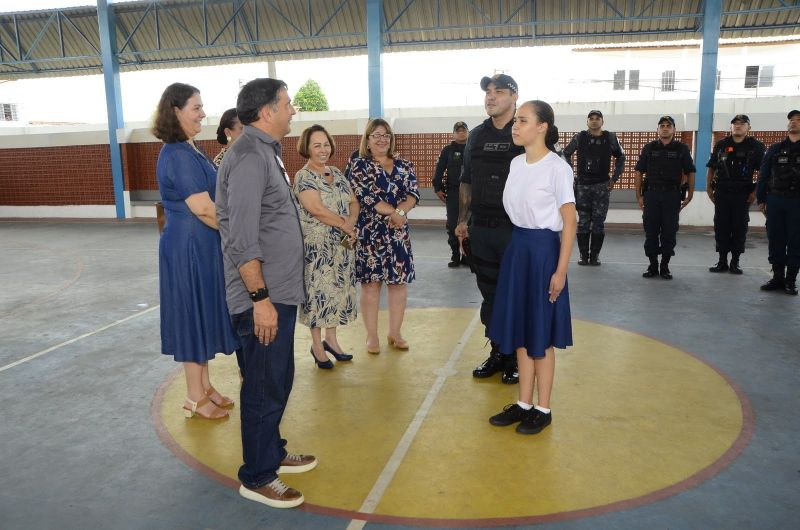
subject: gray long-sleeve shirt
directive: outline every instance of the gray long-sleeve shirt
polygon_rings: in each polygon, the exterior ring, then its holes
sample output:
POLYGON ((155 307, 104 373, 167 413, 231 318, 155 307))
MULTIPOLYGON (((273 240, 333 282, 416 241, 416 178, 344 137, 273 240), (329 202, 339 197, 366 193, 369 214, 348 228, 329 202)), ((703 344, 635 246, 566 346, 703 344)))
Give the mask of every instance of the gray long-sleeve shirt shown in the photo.
POLYGON ((264 132, 252 126, 245 126, 243 134, 228 150, 218 171, 215 203, 222 246, 228 307, 231 314, 240 313, 252 307, 248 291, 240 275, 239 266, 256 259, 262 262, 262 273, 273 303, 296 305, 304 302, 305 296, 303 277, 304 250, 297 203, 280 157, 280 143, 264 132))

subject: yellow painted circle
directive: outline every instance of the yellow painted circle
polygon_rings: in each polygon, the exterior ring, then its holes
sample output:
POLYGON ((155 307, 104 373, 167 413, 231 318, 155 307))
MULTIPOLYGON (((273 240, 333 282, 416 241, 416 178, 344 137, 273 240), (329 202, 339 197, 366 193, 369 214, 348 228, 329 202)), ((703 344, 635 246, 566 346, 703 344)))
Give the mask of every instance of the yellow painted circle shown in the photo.
MULTIPOLYGON (((491 523, 532 522, 589 515, 650 502, 692 486, 716 473, 742 450, 749 437, 753 420, 747 400, 714 368, 682 350, 638 334, 578 319, 573 321, 574 347, 556 351, 556 374, 552 400, 553 424, 535 437, 519 435, 512 428, 491 427, 488 418, 516 399, 516 386, 501 385, 498 375, 486 380, 473 379, 470 372, 486 355, 482 325, 474 326, 427 414, 370 518, 398 522, 442 520, 491 523)), ((339 330, 339 342, 356 356, 352 363, 337 363, 335 370, 319 370, 312 364, 308 329, 298 326, 296 333, 296 373, 292 395, 280 428, 291 452, 315 454, 321 460, 318 468, 308 473, 281 477, 305 495, 308 509, 355 517, 437 379, 475 316, 474 309, 409 309, 403 331, 411 344, 410 352, 393 351, 384 343, 378 356, 365 353, 363 328, 359 323, 339 330)), ((239 406, 224 423, 184 418, 181 409, 185 388, 182 375, 166 382, 153 407, 162 434, 198 465, 235 481, 241 458, 239 406)), ((220 391, 238 399, 238 369, 234 357, 220 357, 211 363, 212 381, 220 391)), ((387 315, 381 314, 380 329, 387 330, 387 315)))

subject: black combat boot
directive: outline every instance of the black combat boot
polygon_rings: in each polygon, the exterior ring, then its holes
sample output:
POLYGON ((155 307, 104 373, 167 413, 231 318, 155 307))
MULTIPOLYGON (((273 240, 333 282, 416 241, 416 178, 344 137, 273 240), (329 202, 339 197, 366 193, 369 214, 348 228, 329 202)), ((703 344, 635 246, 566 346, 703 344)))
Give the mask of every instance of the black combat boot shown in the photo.
POLYGON ((659 270, 658 255, 649 255, 650 264, 647 269, 642 275, 645 278, 651 278, 656 276, 659 274, 659 270))
POLYGON ((784 289, 785 293, 791 295, 798 295, 798 290, 796 284, 796 280, 798 273, 798 266, 788 266, 786 270, 785 282, 784 289))
POLYGON ((598 266, 602 264, 599 260, 599 254, 603 244, 604 238, 604 233, 592 233, 591 236, 589 264, 593 266, 598 266))
POLYGON ((734 274, 740 275, 744 273, 743 272, 739 264, 739 253, 732 253, 730 264, 729 273, 734 274))
POLYGON ((727 259, 727 252, 719 252, 719 259, 718 263, 713 266, 709 268, 709 272, 716 273, 724 272, 729 270, 727 259))
POLYGON ((671 280, 673 277, 668 267, 669 263, 671 257, 667 255, 664 255, 661 262, 659 275, 664 279, 671 280))
POLYGON ((589 264, 589 255, 590 233, 577 233, 577 239, 580 256, 580 260, 578 262, 579 265, 584 266, 589 264))
POLYGON ((773 265, 772 269, 773 273, 773 277, 768 281, 764 284, 760 286, 760 289, 764 291, 773 291, 783 289, 785 285, 784 268, 783 266, 779 266, 773 265))
POLYGON ((505 358, 505 364, 501 378, 503 384, 514 384, 518 383, 519 379, 519 373, 517 363, 516 355, 506 355, 505 358))
POLYGON ((456 268, 460 266, 461 262, 461 256, 458 254, 453 254, 450 261, 447 265, 450 268, 456 268))
POLYGON ((473 370, 473 377, 478 378, 486 378, 492 376, 503 368, 503 360, 497 344, 491 341, 491 350, 488 358, 480 365, 473 370))

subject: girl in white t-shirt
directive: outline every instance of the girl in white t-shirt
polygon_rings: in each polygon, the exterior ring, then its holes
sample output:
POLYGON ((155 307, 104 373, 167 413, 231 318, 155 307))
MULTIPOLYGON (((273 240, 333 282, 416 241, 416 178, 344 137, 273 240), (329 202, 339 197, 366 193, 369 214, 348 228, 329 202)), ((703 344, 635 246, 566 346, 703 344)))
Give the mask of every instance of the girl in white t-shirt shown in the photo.
POLYGON ((567 276, 567 269, 576 233, 576 215, 572 168, 554 152, 558 134, 551 106, 543 101, 527 101, 516 112, 512 133, 514 144, 525 146, 525 153, 513 159, 503 195, 504 207, 514 225, 512 239, 503 256, 489 334, 490 339, 499 344, 502 354, 516 355, 519 368, 519 399, 517 403, 506 406, 502 412, 490 418, 492 425, 506 426, 519 422, 516 431, 523 434, 536 434, 551 423, 550 398, 555 368, 554 347, 565 348, 572 345, 572 337, 567 276), (538 389, 538 404, 533 406, 533 391, 535 383, 538 389))

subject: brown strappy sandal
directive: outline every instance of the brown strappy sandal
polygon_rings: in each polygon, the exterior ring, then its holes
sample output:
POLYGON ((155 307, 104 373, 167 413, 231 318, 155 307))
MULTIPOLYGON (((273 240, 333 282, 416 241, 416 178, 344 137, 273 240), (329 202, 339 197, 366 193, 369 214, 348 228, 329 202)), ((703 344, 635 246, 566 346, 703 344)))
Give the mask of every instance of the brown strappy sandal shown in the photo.
POLYGON ((220 420, 228 417, 228 411, 215 406, 215 414, 211 415, 208 415, 198 410, 198 408, 203 406, 208 403, 212 403, 207 396, 196 402, 187 397, 186 402, 183 406, 185 418, 190 418, 197 416, 204 419, 213 420, 220 420))
POLYGON ((206 395, 217 407, 224 408, 230 408, 234 406, 235 402, 234 400, 228 397, 224 396, 220 393, 212 386, 206 391, 206 395), (218 394, 222 401, 218 401, 214 398, 214 394, 218 394))

